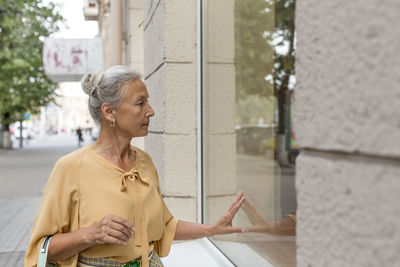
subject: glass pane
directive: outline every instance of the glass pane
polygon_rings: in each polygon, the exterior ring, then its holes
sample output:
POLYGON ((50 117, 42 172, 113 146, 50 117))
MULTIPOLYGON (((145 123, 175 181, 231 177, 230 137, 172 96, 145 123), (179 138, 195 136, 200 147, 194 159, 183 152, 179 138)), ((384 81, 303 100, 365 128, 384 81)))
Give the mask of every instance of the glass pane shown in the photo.
POLYGON ((238 266, 268 266, 268 262, 276 266, 295 266, 295 227, 296 217, 295 172, 295 159, 299 152, 292 127, 294 88, 295 79, 294 70, 294 12, 295 2, 287 0, 228 0, 218 1, 206 0, 204 5, 205 37, 205 85, 204 89, 205 131, 205 223, 213 223, 228 209, 238 190, 242 190, 246 196, 247 200, 235 218, 234 225, 247 227, 251 232, 213 237, 212 241, 238 266))

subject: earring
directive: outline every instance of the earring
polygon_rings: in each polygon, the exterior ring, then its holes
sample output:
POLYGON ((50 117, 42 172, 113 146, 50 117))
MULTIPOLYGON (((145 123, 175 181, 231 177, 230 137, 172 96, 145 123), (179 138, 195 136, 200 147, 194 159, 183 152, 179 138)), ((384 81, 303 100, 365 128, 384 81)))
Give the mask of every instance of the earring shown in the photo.
POLYGON ((111 124, 110 122, 110 125, 112 128, 115 127, 115 123, 116 125, 115 120, 113 117, 111 124))

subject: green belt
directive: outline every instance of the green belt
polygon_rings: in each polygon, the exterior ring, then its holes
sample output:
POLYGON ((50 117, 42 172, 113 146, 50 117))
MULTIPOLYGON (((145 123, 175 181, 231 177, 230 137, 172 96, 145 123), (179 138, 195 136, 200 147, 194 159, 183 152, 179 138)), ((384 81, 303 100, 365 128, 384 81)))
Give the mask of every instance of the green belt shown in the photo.
MULTIPOLYGON (((141 267, 141 259, 139 260, 135 260, 124 265, 122 266, 125 267, 141 267)), ((153 250, 149 255, 149 261, 150 259, 153 255, 153 251, 154 252, 153 250)))
POLYGON ((141 262, 136 260, 131 262, 130 262, 122 266, 125 267, 141 267, 141 262))

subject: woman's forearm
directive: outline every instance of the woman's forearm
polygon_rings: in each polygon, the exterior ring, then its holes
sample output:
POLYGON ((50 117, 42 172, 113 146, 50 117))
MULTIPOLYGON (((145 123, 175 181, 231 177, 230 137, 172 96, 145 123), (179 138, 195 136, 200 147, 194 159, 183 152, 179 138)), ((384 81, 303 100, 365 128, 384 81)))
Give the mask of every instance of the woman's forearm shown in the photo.
POLYGON ((90 228, 84 228, 74 231, 66 233, 59 233, 53 236, 51 240, 49 245, 48 256, 48 261, 57 261, 64 260, 75 255, 84 250, 94 245, 93 241, 89 239, 90 233, 90 228))
POLYGON ((179 220, 177 226, 175 234, 174 240, 185 240, 196 239, 200 238, 207 237, 214 235, 213 226, 204 224, 194 223, 179 220))

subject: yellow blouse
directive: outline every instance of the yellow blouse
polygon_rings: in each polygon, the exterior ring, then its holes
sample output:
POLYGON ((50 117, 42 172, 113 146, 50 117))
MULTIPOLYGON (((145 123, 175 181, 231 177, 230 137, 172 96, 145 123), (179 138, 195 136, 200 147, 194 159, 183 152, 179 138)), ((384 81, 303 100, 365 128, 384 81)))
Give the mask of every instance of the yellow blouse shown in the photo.
MULTIPOLYGON (((144 259, 143 266, 147 266, 147 256, 154 248, 161 257, 168 255, 178 221, 171 215, 162 198, 156 169, 149 155, 144 151, 134 146, 130 148, 136 152, 136 160, 132 169, 127 172, 100 156, 89 147, 85 147, 69 154, 58 160, 54 167, 46 186, 39 210, 34 223, 30 242, 25 258, 25 266, 35 266, 42 241, 46 236, 73 231, 81 228, 90 226, 99 221, 105 216, 109 214, 120 216, 132 222, 136 229, 133 238, 129 240, 125 246, 119 246, 107 244, 93 246, 81 252, 82 256, 97 258, 107 257, 111 260, 122 262, 127 262, 140 257, 144 259)), ((77 266, 78 254, 68 259, 58 263, 62 266, 77 266)))

